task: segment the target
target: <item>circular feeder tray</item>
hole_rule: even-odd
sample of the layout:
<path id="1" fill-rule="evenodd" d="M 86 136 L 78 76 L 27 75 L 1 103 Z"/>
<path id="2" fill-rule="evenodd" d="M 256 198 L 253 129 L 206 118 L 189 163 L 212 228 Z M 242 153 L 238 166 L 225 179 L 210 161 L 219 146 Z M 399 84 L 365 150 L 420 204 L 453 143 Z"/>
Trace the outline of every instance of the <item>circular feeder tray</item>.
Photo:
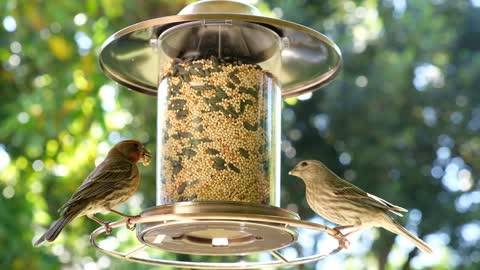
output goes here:
<path id="1" fill-rule="evenodd" d="M 104 227 L 97 228 L 91 235 L 91 241 L 94 246 L 101 251 L 112 256 L 136 262 L 158 265 L 202 269 L 253 269 L 261 267 L 277 267 L 302 264 L 319 260 L 340 251 L 342 247 L 338 247 L 327 254 L 320 254 L 288 260 L 282 256 L 279 250 L 295 243 L 297 239 L 296 228 L 302 228 L 325 232 L 334 238 L 338 238 L 338 232 L 328 227 L 314 223 L 300 220 L 295 213 L 276 207 L 264 205 L 234 202 L 185 202 L 145 209 L 140 216 L 111 223 L 110 228 L 127 227 L 128 224 L 136 224 L 137 237 L 141 245 L 127 252 L 121 252 L 100 243 L 97 238 L 106 232 Z M 247 262 L 243 261 L 219 263 L 167 260 L 150 256 L 145 252 L 152 249 L 177 253 L 212 256 L 231 255 L 243 256 L 250 254 L 269 253 L 274 259 L 269 261 Z"/>
<path id="2" fill-rule="evenodd" d="M 187 220 L 180 222 L 152 222 L 139 225 L 137 231 L 137 239 L 146 245 L 178 253 L 205 255 L 236 255 L 269 250 L 276 250 L 287 246 L 296 241 L 297 235 L 294 230 L 277 224 L 230 220 Z M 203 214 L 213 216 L 220 214 L 238 215 L 251 214 L 294 219 L 299 219 L 298 215 L 289 211 L 274 207 L 254 204 L 226 202 L 186 202 L 157 207 L 148 209 L 142 212 L 141 217 L 184 214 Z"/>

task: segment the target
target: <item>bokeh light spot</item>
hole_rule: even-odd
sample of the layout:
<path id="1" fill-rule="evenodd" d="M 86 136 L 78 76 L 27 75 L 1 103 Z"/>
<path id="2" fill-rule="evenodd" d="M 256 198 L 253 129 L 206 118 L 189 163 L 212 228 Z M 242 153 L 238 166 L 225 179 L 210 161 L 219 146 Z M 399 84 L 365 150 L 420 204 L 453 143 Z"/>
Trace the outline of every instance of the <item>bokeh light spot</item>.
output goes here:
<path id="1" fill-rule="evenodd" d="M 6 199 L 10 199 L 11 198 L 15 195 L 15 191 L 13 187 L 9 185 L 7 186 L 3 189 L 2 194 Z"/>
<path id="2" fill-rule="evenodd" d="M 358 87 L 363 88 L 367 86 L 368 84 L 368 80 L 366 76 L 360 75 L 362 76 L 358 76 L 355 80 L 355 83 Z"/>
<path id="3" fill-rule="evenodd" d="M 11 160 L 9 155 L 6 151 L 4 145 L 0 145 L 0 170 L 2 170 L 9 165 Z"/>
<path id="4" fill-rule="evenodd" d="M 8 32 L 14 32 L 16 30 L 17 26 L 16 20 L 11 16 L 6 16 L 3 21 L 3 25 L 4 29 Z"/>
<path id="5" fill-rule="evenodd" d="M 75 15 L 73 20 L 75 24 L 75 25 L 80 26 L 84 25 L 87 21 L 88 18 L 87 18 L 86 14 L 82 13 L 79 13 Z"/>

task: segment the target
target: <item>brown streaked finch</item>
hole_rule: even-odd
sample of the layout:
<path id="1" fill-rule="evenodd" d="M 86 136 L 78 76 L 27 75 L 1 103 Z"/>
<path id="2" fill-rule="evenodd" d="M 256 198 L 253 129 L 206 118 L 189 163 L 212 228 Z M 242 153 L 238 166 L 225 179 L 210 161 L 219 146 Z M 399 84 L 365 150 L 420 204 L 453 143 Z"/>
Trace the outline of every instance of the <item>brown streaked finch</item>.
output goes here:
<path id="1" fill-rule="evenodd" d="M 140 176 L 137 162 L 142 162 L 146 167 L 149 163 L 151 158 L 150 152 L 145 148 L 143 144 L 135 140 L 126 140 L 116 144 L 108 153 L 104 161 L 97 166 L 86 178 L 82 184 L 67 202 L 59 210 L 60 214 L 60 218 L 54 222 L 51 226 L 33 245 L 38 247 L 42 242 L 55 240 L 64 227 L 76 217 L 85 215 L 105 227 L 107 232 L 112 231 L 107 222 L 105 222 L 96 217 L 94 214 L 105 211 L 110 211 L 124 217 L 132 217 L 112 209 L 114 207 L 128 200 L 136 191 L 140 183 Z"/>
<path id="2" fill-rule="evenodd" d="M 344 235 L 345 237 L 350 234 L 369 227 L 381 227 L 394 233 L 405 237 L 414 243 L 416 247 L 427 253 L 432 253 L 432 249 L 423 241 L 408 231 L 387 214 L 391 213 L 402 216 L 401 212 L 407 212 L 407 210 L 398 206 L 392 204 L 376 196 L 370 194 L 342 179 L 329 169 L 322 162 L 315 160 L 306 160 L 298 163 L 288 174 L 302 178 L 306 186 L 306 200 L 310 207 L 318 214 L 329 221 L 341 225 L 333 229 L 339 231 L 345 229 L 354 229 Z M 345 248 L 348 242 L 345 238 L 345 242 L 340 244 Z"/>

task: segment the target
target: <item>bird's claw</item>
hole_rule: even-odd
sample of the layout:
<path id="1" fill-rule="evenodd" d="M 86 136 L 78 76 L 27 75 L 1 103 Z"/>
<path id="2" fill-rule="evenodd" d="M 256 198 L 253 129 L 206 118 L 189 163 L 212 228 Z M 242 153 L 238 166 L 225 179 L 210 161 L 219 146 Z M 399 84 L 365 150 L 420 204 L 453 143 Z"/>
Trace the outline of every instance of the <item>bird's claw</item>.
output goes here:
<path id="1" fill-rule="evenodd" d="M 339 246 L 343 249 L 348 249 L 350 245 L 350 241 L 346 238 L 346 236 L 341 233 L 340 230 L 334 228 L 335 232 L 334 236 L 337 240 L 339 244 Z"/>
<path id="2" fill-rule="evenodd" d="M 112 232 L 112 227 L 110 226 L 110 222 L 107 222 L 103 223 L 103 225 L 105 229 L 106 234 L 111 234 Z"/>
<path id="3" fill-rule="evenodd" d="M 126 222 L 126 228 L 131 231 L 134 231 L 136 227 L 136 224 L 132 223 L 131 224 L 131 220 L 130 222 L 131 218 L 128 218 Z"/>
<path id="4" fill-rule="evenodd" d="M 344 238 L 340 239 L 338 239 L 339 245 L 342 249 L 348 249 L 350 245 L 350 241 L 348 239 Z"/>

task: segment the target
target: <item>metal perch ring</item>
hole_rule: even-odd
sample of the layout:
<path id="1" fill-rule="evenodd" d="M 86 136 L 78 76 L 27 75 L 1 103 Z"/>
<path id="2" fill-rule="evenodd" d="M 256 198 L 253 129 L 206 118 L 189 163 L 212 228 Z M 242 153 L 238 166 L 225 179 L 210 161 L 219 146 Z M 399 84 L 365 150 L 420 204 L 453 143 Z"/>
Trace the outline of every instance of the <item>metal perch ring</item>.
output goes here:
<path id="1" fill-rule="evenodd" d="M 276 267 L 298 265 L 317 261 L 340 251 L 342 248 L 339 246 L 326 254 L 318 254 L 287 260 L 276 249 L 268 252 L 278 260 L 274 260 L 261 262 L 244 262 L 244 261 L 221 263 L 215 262 L 202 262 L 182 261 L 166 260 L 159 258 L 142 257 L 137 256 L 140 252 L 153 247 L 143 244 L 127 252 L 121 252 L 103 247 L 97 242 L 97 238 L 106 232 L 105 227 L 99 227 L 91 234 L 90 239 L 93 246 L 104 253 L 119 258 L 135 262 L 161 266 L 171 266 L 185 268 L 208 269 L 253 269 L 261 267 Z M 134 225 L 155 222 L 168 222 L 176 224 L 193 221 L 200 223 L 214 220 L 226 222 L 266 223 L 275 224 L 265 226 L 276 226 L 281 225 L 288 227 L 302 228 L 325 232 L 336 239 L 343 238 L 336 230 L 322 225 L 306 221 L 292 219 L 265 215 L 251 214 L 239 214 L 211 213 L 187 213 L 183 214 L 168 214 L 152 216 L 142 216 L 121 220 L 110 224 L 111 229 L 127 225 L 127 222 Z"/>

